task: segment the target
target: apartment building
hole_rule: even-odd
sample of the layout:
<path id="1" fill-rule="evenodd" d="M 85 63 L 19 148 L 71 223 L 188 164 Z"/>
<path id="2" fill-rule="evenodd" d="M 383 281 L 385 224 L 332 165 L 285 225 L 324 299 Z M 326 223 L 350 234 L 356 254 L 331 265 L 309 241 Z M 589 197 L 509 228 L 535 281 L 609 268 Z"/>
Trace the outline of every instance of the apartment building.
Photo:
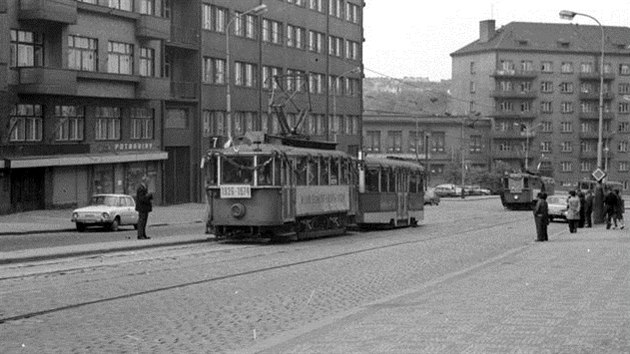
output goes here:
<path id="1" fill-rule="evenodd" d="M 538 169 L 542 174 L 553 176 L 558 183 L 566 185 L 582 179 L 591 179 L 591 174 L 597 167 L 597 154 L 602 33 L 600 26 L 561 24 L 513 22 L 497 29 L 494 20 L 481 21 L 479 39 L 452 53 L 452 92 L 457 101 L 453 102 L 454 112 L 477 112 L 493 119 L 493 159 L 508 162 L 516 168 Z M 603 167 L 611 180 L 621 181 L 627 191 L 630 184 L 630 28 L 605 26 L 603 74 Z"/>
<path id="2" fill-rule="evenodd" d="M 363 29 L 362 20 L 363 1 L 345 0 L 244 0 L 240 1 L 182 0 L 0 0 L 0 127 L 0 213 L 85 204 L 92 194 L 100 192 L 133 193 L 142 175 L 149 174 L 157 202 L 170 204 L 203 200 L 201 159 L 219 138 L 224 139 L 230 131 L 235 139 L 252 131 L 279 132 L 275 111 L 268 107 L 275 86 L 281 82 L 296 104 L 286 104 L 284 112 L 297 131 L 317 138 L 337 141 L 340 149 L 356 153 L 360 144 L 361 81 Z M 231 114 L 228 122 L 227 81 L 231 83 Z M 305 107 L 310 110 L 306 118 L 298 127 L 297 116 Z M 261 14 L 249 13 L 250 9 L 264 4 L 267 11 Z"/>
<path id="3" fill-rule="evenodd" d="M 426 166 L 429 172 L 427 176 L 429 184 L 433 186 L 442 183 L 451 183 L 447 174 L 448 166 L 453 165 L 462 166 L 469 171 L 475 169 L 488 170 L 490 166 L 491 121 L 487 118 L 466 116 L 386 114 L 364 113 L 363 118 L 363 150 L 366 155 L 380 157 L 391 156 L 412 161 L 417 161 Z"/>

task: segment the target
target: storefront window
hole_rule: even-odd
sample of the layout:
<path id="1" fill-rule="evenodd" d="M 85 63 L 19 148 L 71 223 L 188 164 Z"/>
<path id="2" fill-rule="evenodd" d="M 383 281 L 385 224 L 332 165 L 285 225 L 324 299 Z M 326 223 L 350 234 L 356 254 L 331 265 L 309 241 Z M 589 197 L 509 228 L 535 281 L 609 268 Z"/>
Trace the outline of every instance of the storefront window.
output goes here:
<path id="1" fill-rule="evenodd" d="M 93 192 L 93 194 L 114 193 L 114 170 L 113 165 L 98 165 L 94 167 Z"/>

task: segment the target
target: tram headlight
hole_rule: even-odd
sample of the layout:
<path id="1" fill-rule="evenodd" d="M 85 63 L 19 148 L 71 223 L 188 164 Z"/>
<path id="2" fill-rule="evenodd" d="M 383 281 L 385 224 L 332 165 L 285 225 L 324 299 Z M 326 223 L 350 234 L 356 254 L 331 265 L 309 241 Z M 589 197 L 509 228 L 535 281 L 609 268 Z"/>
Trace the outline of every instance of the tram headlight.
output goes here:
<path id="1" fill-rule="evenodd" d="M 246 209 L 244 205 L 240 203 L 234 203 L 230 208 L 231 213 L 233 217 L 239 219 L 245 216 L 246 213 Z"/>
<path id="2" fill-rule="evenodd" d="M 514 199 L 517 200 L 519 199 L 519 196 L 518 195 L 514 195 Z"/>

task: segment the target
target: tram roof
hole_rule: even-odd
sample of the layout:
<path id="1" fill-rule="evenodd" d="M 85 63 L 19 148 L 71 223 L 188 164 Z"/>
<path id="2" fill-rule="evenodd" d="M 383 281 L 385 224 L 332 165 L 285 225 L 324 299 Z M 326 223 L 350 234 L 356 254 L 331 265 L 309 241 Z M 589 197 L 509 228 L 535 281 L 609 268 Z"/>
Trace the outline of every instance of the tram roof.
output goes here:
<path id="1" fill-rule="evenodd" d="M 352 158 L 351 156 L 344 152 L 336 150 L 326 150 L 310 148 L 306 148 L 274 144 L 244 144 L 242 145 L 238 145 L 223 149 L 210 151 L 210 153 L 216 153 L 233 156 L 242 155 L 269 155 L 275 153 L 280 153 L 285 154 L 288 156 L 327 156 L 348 158 Z"/>
<path id="2" fill-rule="evenodd" d="M 383 157 L 376 157 L 366 156 L 364 160 L 368 166 L 375 166 L 377 165 L 383 167 L 393 167 L 413 169 L 417 170 L 424 171 L 424 167 L 416 162 L 405 160 Z"/>

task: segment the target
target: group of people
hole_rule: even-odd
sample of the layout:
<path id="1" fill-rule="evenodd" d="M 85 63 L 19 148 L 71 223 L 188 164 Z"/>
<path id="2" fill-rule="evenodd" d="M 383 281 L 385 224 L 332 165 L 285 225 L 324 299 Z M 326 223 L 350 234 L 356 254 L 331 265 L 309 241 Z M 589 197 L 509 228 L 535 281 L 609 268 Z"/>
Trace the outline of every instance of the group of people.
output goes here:
<path id="1" fill-rule="evenodd" d="M 577 233 L 577 228 L 592 227 L 593 200 L 594 200 L 593 192 L 590 190 L 585 193 L 582 192 L 570 191 L 567 201 L 567 209 L 566 216 L 568 223 L 570 233 Z M 606 228 L 609 230 L 614 223 L 614 229 L 619 228 L 623 230 L 625 226 L 623 216 L 625 209 L 624 201 L 620 194 L 620 190 L 616 189 L 607 191 L 604 197 L 604 201 Z M 540 192 L 537 196 L 537 202 L 533 211 L 534 215 L 537 234 L 537 241 L 548 241 L 547 225 L 549 224 L 547 197 L 546 192 Z"/>

